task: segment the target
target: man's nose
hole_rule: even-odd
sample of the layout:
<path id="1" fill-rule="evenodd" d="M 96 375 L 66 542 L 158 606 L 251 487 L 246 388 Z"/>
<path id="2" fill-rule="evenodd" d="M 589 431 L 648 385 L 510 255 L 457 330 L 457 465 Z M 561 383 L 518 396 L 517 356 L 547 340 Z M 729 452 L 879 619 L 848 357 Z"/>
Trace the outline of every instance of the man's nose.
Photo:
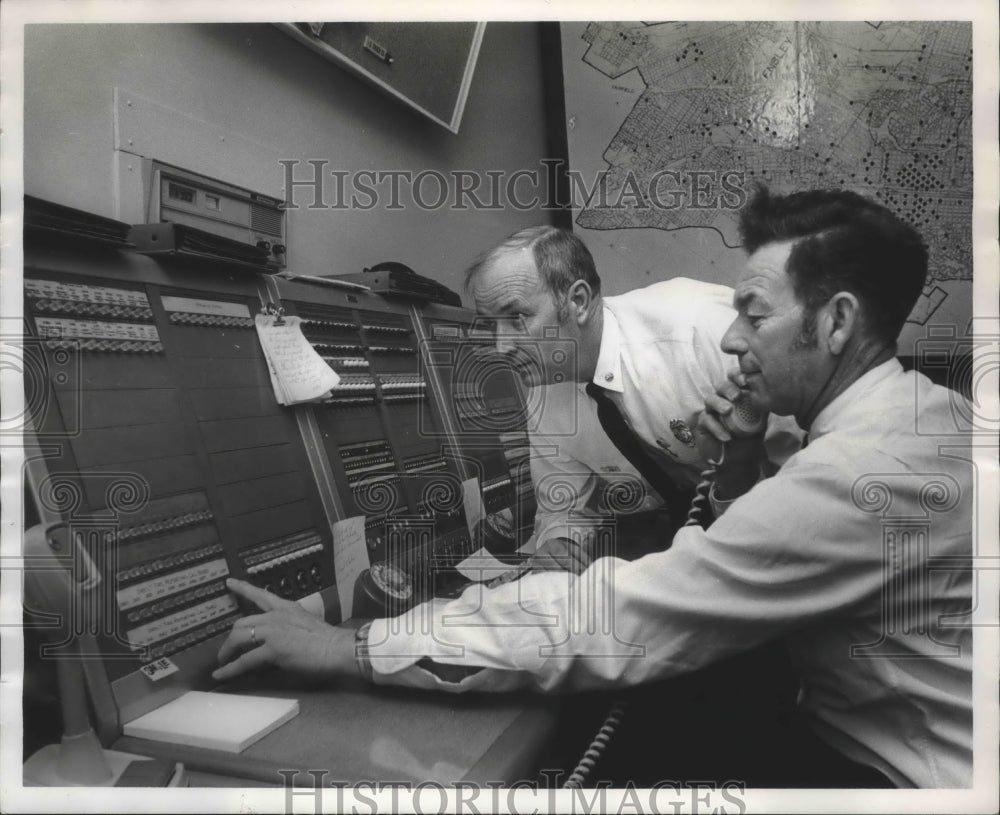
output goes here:
<path id="1" fill-rule="evenodd" d="M 524 333 L 519 327 L 511 324 L 507 321 L 502 320 L 498 320 L 495 329 L 495 344 L 497 352 L 508 354 L 513 351 L 518 341 L 523 339 Z"/>
<path id="2" fill-rule="evenodd" d="M 498 352 L 504 354 L 508 354 L 512 352 L 514 348 L 513 338 L 498 330 L 495 337 L 495 347 Z"/>
<path id="3" fill-rule="evenodd" d="M 747 347 L 745 339 L 739 325 L 740 318 L 736 318 L 731 324 L 725 333 L 720 344 L 724 353 L 739 355 L 747 351 Z"/>

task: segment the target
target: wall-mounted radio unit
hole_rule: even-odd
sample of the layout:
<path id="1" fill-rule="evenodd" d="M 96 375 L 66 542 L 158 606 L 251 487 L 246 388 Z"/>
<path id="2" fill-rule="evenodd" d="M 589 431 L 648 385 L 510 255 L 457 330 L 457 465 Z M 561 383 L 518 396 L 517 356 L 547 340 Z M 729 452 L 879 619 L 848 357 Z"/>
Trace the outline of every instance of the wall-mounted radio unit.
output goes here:
<path id="1" fill-rule="evenodd" d="M 168 222 L 191 227 L 252 246 L 265 252 L 268 266 L 276 271 L 286 268 L 286 222 L 284 202 L 277 198 L 242 188 L 153 160 L 148 160 L 145 175 L 149 180 L 146 223 Z"/>

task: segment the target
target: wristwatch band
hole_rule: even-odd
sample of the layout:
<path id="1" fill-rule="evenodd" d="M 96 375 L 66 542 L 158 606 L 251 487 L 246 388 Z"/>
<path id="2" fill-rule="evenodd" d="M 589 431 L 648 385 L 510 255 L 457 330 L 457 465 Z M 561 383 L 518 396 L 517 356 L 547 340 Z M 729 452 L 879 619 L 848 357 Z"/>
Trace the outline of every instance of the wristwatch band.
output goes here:
<path id="1" fill-rule="evenodd" d="M 373 677 L 373 670 L 370 658 L 368 638 L 372 623 L 370 621 L 365 623 L 357 629 L 355 636 L 355 654 L 356 662 L 360 675 L 367 681 L 372 681 Z"/>

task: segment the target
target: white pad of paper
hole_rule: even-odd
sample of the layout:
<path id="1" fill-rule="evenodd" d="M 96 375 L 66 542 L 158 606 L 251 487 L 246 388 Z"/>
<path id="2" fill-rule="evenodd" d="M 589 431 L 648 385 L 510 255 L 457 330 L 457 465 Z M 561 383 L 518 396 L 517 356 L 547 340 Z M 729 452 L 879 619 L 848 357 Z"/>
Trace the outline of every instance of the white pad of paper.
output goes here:
<path id="1" fill-rule="evenodd" d="M 197 691 L 190 691 L 176 699 L 124 725 L 124 735 L 140 738 L 236 753 L 240 752 L 297 715 L 299 711 L 298 700 Z"/>
<path id="2" fill-rule="evenodd" d="M 255 318 L 255 324 L 264 354 L 267 361 L 276 398 L 279 404 L 288 405 L 315 400 L 326 394 L 339 383 L 340 377 L 313 348 L 301 331 L 301 318 L 296 316 L 279 318 L 274 315 L 258 314 Z"/>

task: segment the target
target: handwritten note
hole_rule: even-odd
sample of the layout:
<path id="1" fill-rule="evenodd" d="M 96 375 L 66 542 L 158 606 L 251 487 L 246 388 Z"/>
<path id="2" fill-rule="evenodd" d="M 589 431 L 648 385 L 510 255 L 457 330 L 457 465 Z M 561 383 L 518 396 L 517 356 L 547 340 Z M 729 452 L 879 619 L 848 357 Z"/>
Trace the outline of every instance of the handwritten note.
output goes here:
<path id="1" fill-rule="evenodd" d="M 280 324 L 275 323 L 280 319 L 273 315 L 259 314 L 255 318 L 256 329 L 268 364 L 276 399 L 280 404 L 287 405 L 310 401 L 320 398 L 338 384 L 340 378 L 315 351 L 301 331 L 301 319 L 297 317 L 283 317 Z"/>
<path id="2" fill-rule="evenodd" d="M 365 516 L 357 516 L 334 523 L 333 530 L 334 565 L 337 587 L 340 603 L 342 620 L 349 620 L 353 614 L 353 601 L 355 585 L 361 574 L 370 567 L 365 537 Z"/>

